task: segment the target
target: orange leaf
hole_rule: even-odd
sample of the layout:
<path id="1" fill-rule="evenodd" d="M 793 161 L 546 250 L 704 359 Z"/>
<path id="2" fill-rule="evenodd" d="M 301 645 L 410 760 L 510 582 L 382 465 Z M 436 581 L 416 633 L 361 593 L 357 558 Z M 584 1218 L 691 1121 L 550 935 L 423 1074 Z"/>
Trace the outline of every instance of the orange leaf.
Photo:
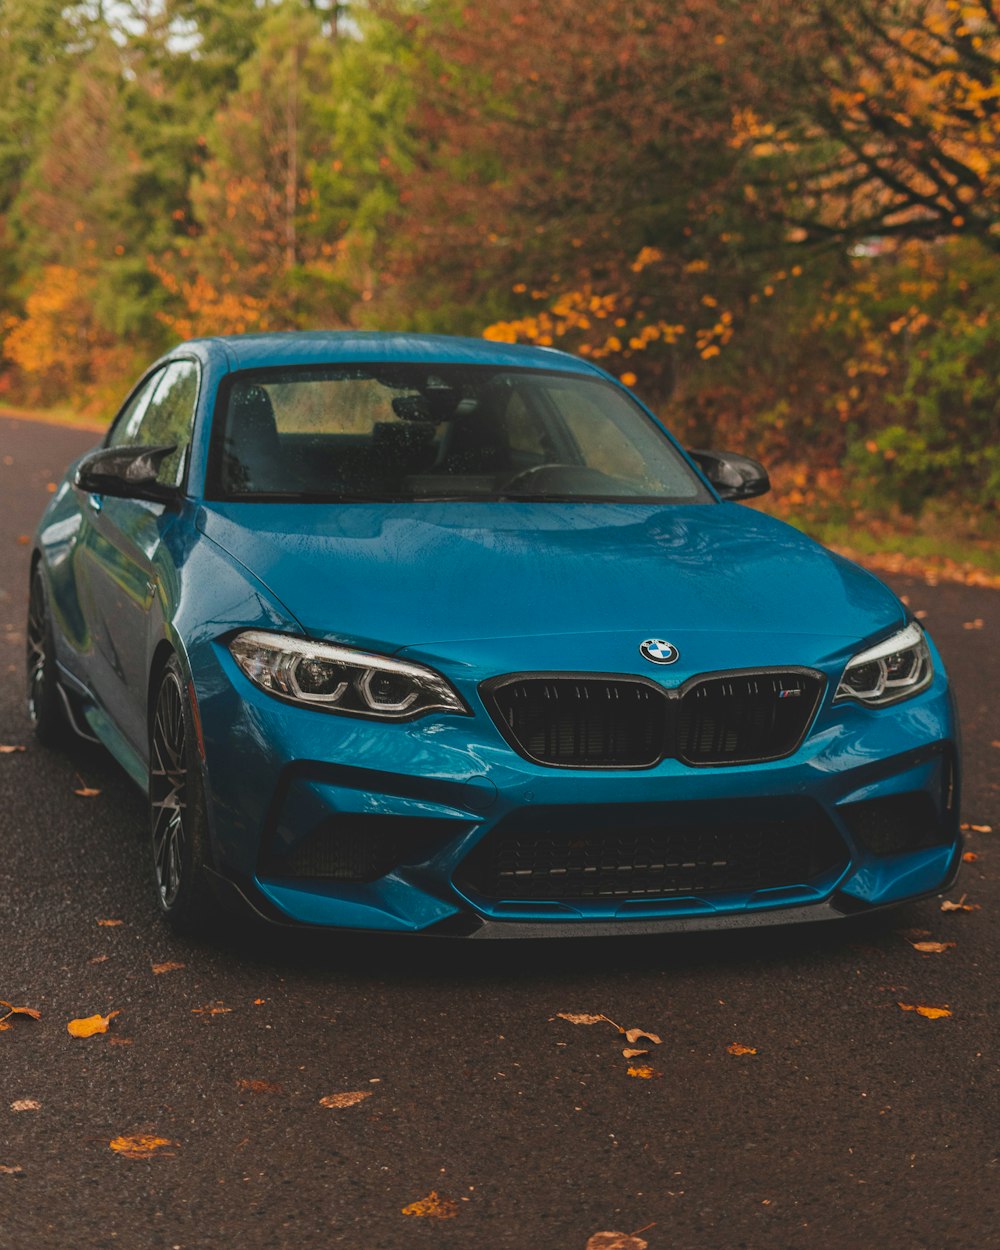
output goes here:
<path id="1" fill-rule="evenodd" d="M 732 1043 L 727 1047 L 728 1053 L 735 1056 L 752 1055 L 756 1055 L 758 1052 L 756 1048 L 748 1047 L 738 1043 Z"/>
<path id="2" fill-rule="evenodd" d="M 275 1093 L 280 1094 L 284 1092 L 282 1085 L 265 1080 L 259 1079 L 238 1079 L 236 1083 L 238 1089 L 254 1093 Z"/>
<path id="3" fill-rule="evenodd" d="M 319 1106 L 330 1109 L 336 1109 L 348 1107 L 358 1104 L 371 1096 L 373 1091 L 352 1091 L 325 1096 L 319 1100 Z"/>
<path id="4" fill-rule="evenodd" d="M 919 941 L 910 943 L 916 951 L 923 953 L 942 953 L 956 946 L 955 942 Z"/>
<path id="5" fill-rule="evenodd" d="M 80 797 L 88 798 L 95 797 L 101 794 L 101 790 L 84 786 L 83 788 L 74 789 L 74 794 Z"/>
<path id="6" fill-rule="evenodd" d="M 0 745 L 0 755 L 19 753 L 25 752 L 26 748 L 22 745 Z"/>
<path id="7" fill-rule="evenodd" d="M 175 970 L 179 970 L 185 967 L 185 963 L 169 961 L 163 963 L 151 965 L 152 972 L 156 975 L 164 974 Z"/>
<path id="8" fill-rule="evenodd" d="M 950 1009 L 946 1007 L 935 1007 L 924 1005 L 911 1005 L 900 1002 L 896 1002 L 902 1011 L 912 1011 L 928 1019 L 935 1019 L 951 1017 L 952 1013 Z"/>
<path id="9" fill-rule="evenodd" d="M 633 1028 L 625 1031 L 625 1035 L 628 1042 L 633 1045 L 642 1040 L 647 1040 L 656 1045 L 661 1045 L 661 1038 L 657 1035 L 650 1033 L 638 1028 Z"/>
<path id="10" fill-rule="evenodd" d="M 975 904 L 969 904 L 965 902 L 967 896 L 963 894 L 958 902 L 953 902 L 949 900 L 943 900 L 940 906 L 941 912 L 971 912 L 975 910 L 979 910 L 979 905 Z"/>
<path id="11" fill-rule="evenodd" d="M 137 1159 L 148 1158 L 165 1147 L 179 1145 L 176 1141 L 152 1135 L 139 1134 L 130 1136 L 119 1136 L 109 1142 L 109 1148 L 127 1158 Z"/>
<path id="12" fill-rule="evenodd" d="M 67 1031 L 72 1037 L 85 1038 L 107 1032 L 111 1019 L 121 1013 L 116 1010 L 105 1016 L 98 1014 L 85 1018 L 73 1019 L 67 1023 Z"/>
<path id="13" fill-rule="evenodd" d="M 19 1165 L 8 1166 L 10 1165 L 0 1165 L 0 1175 L 23 1175 L 23 1168 Z"/>
<path id="14" fill-rule="evenodd" d="M 565 1013 L 557 1013 L 556 1017 L 577 1025 L 591 1025 L 603 1022 L 609 1023 L 621 1033 L 625 1032 L 618 1025 L 603 1014 L 587 1014 Z"/>
<path id="15" fill-rule="evenodd" d="M 227 1014 L 231 1013 L 232 1009 L 221 1005 L 210 1005 L 190 1010 L 192 1014 L 202 1014 L 212 1016 L 222 1014 Z"/>
<path id="16" fill-rule="evenodd" d="M 114 927 L 121 926 L 124 922 L 120 919 L 98 919 L 96 922 L 98 926 L 105 927 Z"/>
<path id="17" fill-rule="evenodd" d="M 426 1217 L 441 1219 L 455 1218 L 459 1210 L 457 1203 L 448 1198 L 439 1196 L 437 1192 L 432 1190 L 426 1197 L 416 1201 L 402 1208 L 402 1213 L 409 1216 Z"/>
<path id="18" fill-rule="evenodd" d="M 613 1231 L 604 1231 L 593 1234 L 589 1239 L 584 1250 L 647 1250 L 648 1242 L 634 1234 L 629 1234 Z"/>
<path id="19" fill-rule="evenodd" d="M 970 863 L 975 863 L 978 859 L 978 855 L 974 852 L 965 852 L 962 857 L 963 862 Z"/>
<path id="20" fill-rule="evenodd" d="M 649 1049 L 633 1048 L 624 1048 L 621 1053 L 627 1060 L 649 1054 Z"/>
<path id="21" fill-rule="evenodd" d="M 662 1072 L 649 1065 L 644 1065 L 640 1066 L 630 1066 L 627 1070 L 628 1076 L 640 1079 L 650 1079 L 657 1078 L 662 1076 Z"/>
<path id="22" fill-rule="evenodd" d="M 36 1111 L 41 1109 L 41 1103 L 35 1099 L 24 1099 L 16 1100 L 10 1104 L 11 1110 L 15 1112 Z"/>
<path id="23" fill-rule="evenodd" d="M 15 1006 L 0 999 L 0 1007 L 7 1009 L 6 1015 L 1 1018 L 5 1020 L 9 1017 L 15 1015 L 23 1015 L 35 1020 L 41 1019 L 41 1014 L 39 1010 L 33 1008 L 20 1006 Z"/>

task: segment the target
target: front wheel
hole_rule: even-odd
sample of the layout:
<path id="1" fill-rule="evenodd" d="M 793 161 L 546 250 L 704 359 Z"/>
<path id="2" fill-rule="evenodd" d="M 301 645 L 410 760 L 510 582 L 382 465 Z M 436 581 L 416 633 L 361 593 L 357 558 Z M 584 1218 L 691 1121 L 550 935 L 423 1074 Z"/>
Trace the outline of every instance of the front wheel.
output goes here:
<path id="1" fill-rule="evenodd" d="M 26 637 L 27 693 L 27 709 L 37 740 L 45 746 L 55 747 L 64 746 L 71 735 L 58 688 L 53 630 L 49 612 L 44 576 L 40 567 L 36 567 L 31 578 Z"/>
<path id="2" fill-rule="evenodd" d="M 202 933 L 209 929 L 214 912 L 212 895 L 204 870 L 207 833 L 204 793 L 199 760 L 195 749 L 195 731 L 180 666 L 175 656 L 170 658 L 162 674 L 152 706 L 150 729 L 149 804 L 154 881 L 161 913 L 177 932 L 187 934 Z"/>

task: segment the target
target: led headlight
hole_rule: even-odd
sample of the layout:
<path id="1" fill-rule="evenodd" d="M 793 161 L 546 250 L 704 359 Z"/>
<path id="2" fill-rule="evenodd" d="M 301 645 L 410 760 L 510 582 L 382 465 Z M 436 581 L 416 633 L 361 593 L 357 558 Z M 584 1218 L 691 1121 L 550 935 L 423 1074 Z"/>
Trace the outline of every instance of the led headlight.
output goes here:
<path id="1" fill-rule="evenodd" d="M 435 710 L 470 715 L 461 698 L 441 675 L 422 665 L 324 643 L 316 643 L 285 635 L 252 630 L 240 633 L 229 642 L 229 650 L 245 675 L 259 688 L 285 701 L 350 715 L 389 720 L 408 720 Z"/>
<path id="2" fill-rule="evenodd" d="M 835 701 L 851 699 L 868 706 L 885 706 L 920 692 L 929 685 L 933 677 L 933 668 L 929 649 L 923 630 L 914 621 L 908 627 L 877 645 L 854 656 L 848 663 L 835 694 Z"/>

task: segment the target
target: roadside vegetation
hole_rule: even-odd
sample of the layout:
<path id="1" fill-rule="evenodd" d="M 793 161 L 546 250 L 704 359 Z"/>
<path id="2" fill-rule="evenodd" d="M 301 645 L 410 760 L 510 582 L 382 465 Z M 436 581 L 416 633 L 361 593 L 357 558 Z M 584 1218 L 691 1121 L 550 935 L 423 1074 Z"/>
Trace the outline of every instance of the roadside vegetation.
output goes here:
<path id="1" fill-rule="evenodd" d="M 777 489 L 767 506 L 813 532 L 857 550 L 897 550 L 997 573 L 1000 483 L 1000 10 L 986 0 L 499 0 L 473 7 L 456 0 L 128 2 L 106 5 L 49 0 L 0 0 L 0 404 L 109 417 L 140 367 L 176 340 L 198 334 L 345 326 L 454 332 L 560 347 L 588 356 L 635 388 L 690 445 L 741 449 L 773 466 Z"/>

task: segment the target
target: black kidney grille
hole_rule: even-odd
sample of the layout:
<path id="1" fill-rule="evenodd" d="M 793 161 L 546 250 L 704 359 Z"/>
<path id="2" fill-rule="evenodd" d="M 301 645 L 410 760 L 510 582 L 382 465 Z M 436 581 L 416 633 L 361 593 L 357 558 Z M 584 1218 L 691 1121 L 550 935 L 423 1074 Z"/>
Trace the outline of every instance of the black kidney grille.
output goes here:
<path id="1" fill-rule="evenodd" d="M 664 758 L 676 758 L 691 765 L 752 763 L 782 758 L 797 749 L 815 710 L 825 682 L 822 674 L 809 670 L 768 670 L 696 677 L 677 690 L 667 690 L 643 679 L 625 677 L 527 676 L 484 683 L 483 697 L 491 716 L 511 745 L 530 760 L 554 766 L 648 768 Z"/>
<path id="2" fill-rule="evenodd" d="M 660 758 L 666 718 L 666 704 L 653 687 L 635 683 L 591 678 L 587 679 L 528 679 L 511 684 L 496 693 L 493 713 L 500 716 L 508 734 L 528 757 L 553 764 L 601 766 L 650 766 Z"/>
<path id="3" fill-rule="evenodd" d="M 699 821 L 667 826 L 666 821 L 613 828 L 589 828 L 584 824 L 573 830 L 526 831 L 515 827 L 499 828 L 486 836 L 461 866 L 455 884 L 492 901 L 534 901 L 610 900 L 746 892 L 804 884 L 847 862 L 846 847 L 820 812 L 806 819 L 709 823 Z"/>

